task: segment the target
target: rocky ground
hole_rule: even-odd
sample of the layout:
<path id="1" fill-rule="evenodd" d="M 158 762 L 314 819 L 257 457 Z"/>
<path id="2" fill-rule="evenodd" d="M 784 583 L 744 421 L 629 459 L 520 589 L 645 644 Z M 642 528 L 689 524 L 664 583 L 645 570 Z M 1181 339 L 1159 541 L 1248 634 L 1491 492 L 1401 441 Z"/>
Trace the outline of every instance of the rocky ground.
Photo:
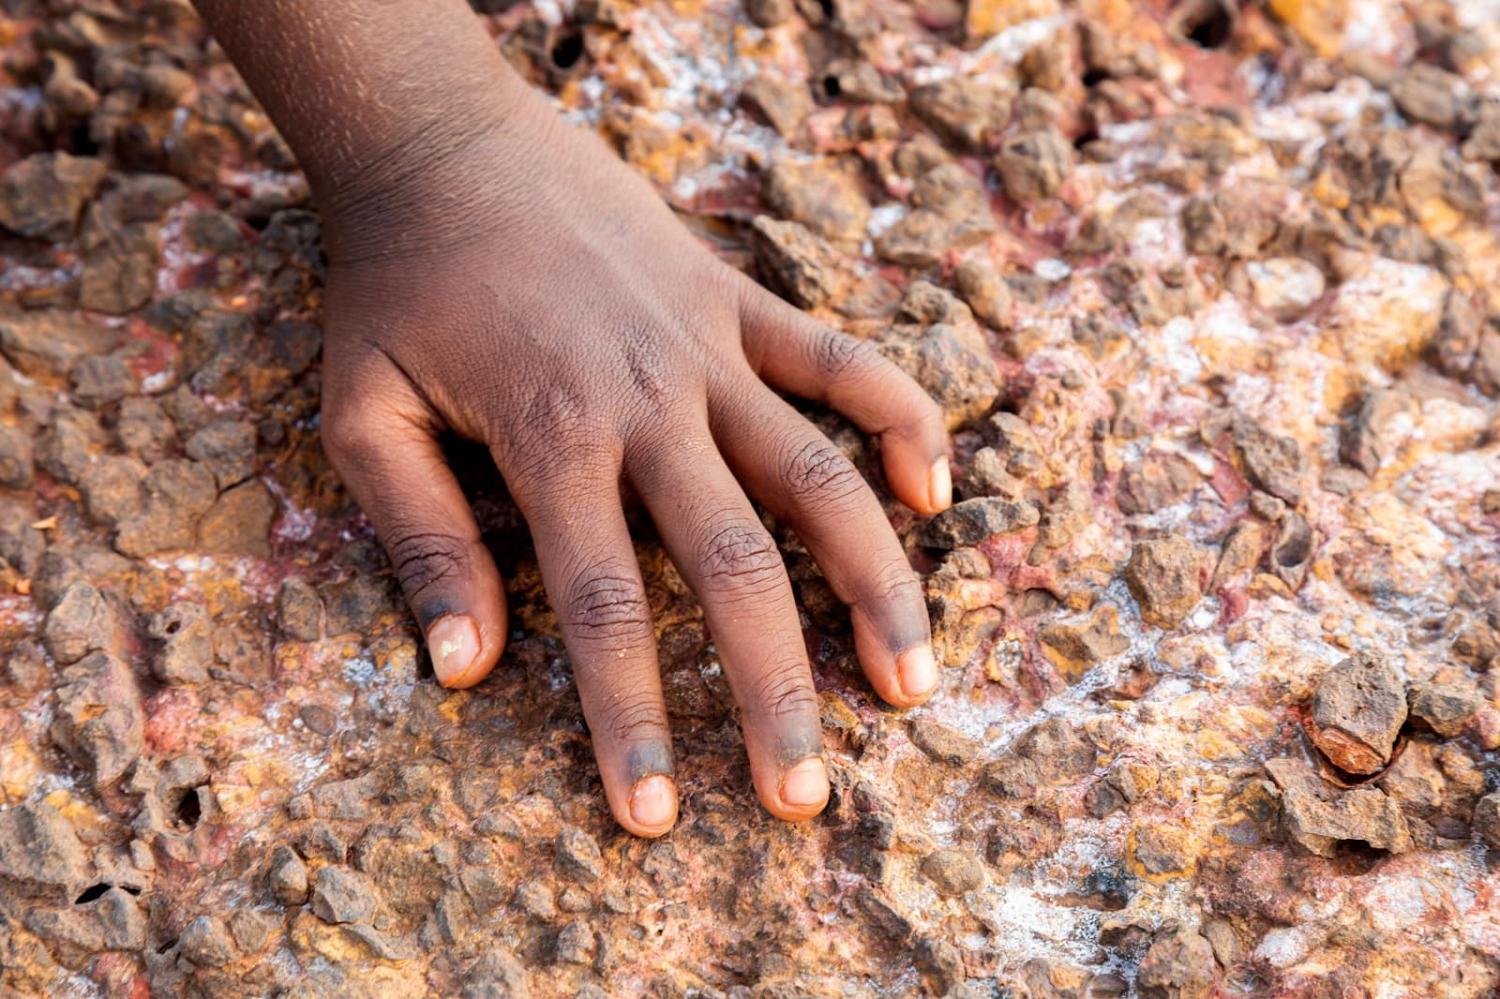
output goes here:
<path id="1" fill-rule="evenodd" d="M 624 836 L 605 811 L 567 663 L 518 519 L 478 459 L 463 461 L 511 590 L 515 631 L 503 666 L 473 692 L 438 688 L 378 548 L 318 449 L 320 251 L 317 220 L 288 151 L 180 0 L 3 0 L 0 179 L 0 995 L 951 996 L 1486 996 L 1500 980 L 1500 767 L 1500 189 L 1500 14 L 1493 2 L 1057 0 L 549 0 L 481 4 L 503 51 L 581 126 L 600 129 L 722 253 L 798 304 L 885 349 L 941 398 L 955 431 L 959 505 L 930 524 L 890 509 L 928 588 L 946 679 L 932 705 L 903 715 L 882 708 L 859 677 L 842 611 L 794 538 L 782 533 L 822 691 L 834 800 L 817 822 L 781 825 L 755 806 L 727 689 L 694 603 L 645 531 L 638 547 L 655 605 L 684 798 L 679 828 L 655 843 Z M 874 476 L 860 437 L 817 416 Z"/>

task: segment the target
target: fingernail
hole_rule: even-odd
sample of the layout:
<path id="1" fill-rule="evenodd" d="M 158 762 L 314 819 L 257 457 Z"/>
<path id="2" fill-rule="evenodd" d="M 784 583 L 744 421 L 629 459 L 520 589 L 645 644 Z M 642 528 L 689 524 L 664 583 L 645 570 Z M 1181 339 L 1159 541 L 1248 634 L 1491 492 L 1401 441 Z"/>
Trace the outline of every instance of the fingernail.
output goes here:
<path id="1" fill-rule="evenodd" d="M 926 697 L 938 684 L 938 675 L 935 659 L 931 648 L 926 645 L 906 651 L 898 659 L 898 677 L 901 688 L 908 698 Z"/>
<path id="2" fill-rule="evenodd" d="M 459 681 L 468 673 L 479 654 L 480 644 L 477 629 L 471 616 L 461 615 L 445 615 L 432 625 L 427 634 L 427 642 L 437 678 L 440 684 L 449 686 Z"/>
<path id="3" fill-rule="evenodd" d="M 786 771 L 781 778 L 780 797 L 786 805 L 796 808 L 807 808 L 820 807 L 825 803 L 829 793 L 829 785 L 826 771 L 821 758 L 810 757 L 801 761 Z"/>
<path id="4" fill-rule="evenodd" d="M 648 829 L 655 829 L 669 824 L 673 819 L 676 798 L 674 781 L 666 775 L 658 774 L 640 779 L 632 788 L 629 803 L 630 814 L 635 822 Z"/>
<path id="5" fill-rule="evenodd" d="M 949 459 L 945 456 L 936 460 L 932 465 L 929 472 L 929 501 L 935 512 L 947 509 L 952 504 L 952 483 Z"/>

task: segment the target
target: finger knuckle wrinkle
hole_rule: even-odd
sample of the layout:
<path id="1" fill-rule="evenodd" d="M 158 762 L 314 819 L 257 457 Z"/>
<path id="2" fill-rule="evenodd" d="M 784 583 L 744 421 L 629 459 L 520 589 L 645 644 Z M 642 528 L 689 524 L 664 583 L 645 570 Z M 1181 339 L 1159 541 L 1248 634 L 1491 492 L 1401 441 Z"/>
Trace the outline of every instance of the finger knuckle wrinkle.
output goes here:
<path id="1" fill-rule="evenodd" d="M 767 666 L 759 678 L 756 691 L 758 700 L 774 718 L 789 718 L 817 711 L 818 705 L 816 693 L 807 674 L 805 664 L 800 660 L 775 661 Z"/>
<path id="2" fill-rule="evenodd" d="M 835 380 L 845 377 L 868 365 L 873 357 L 873 349 L 868 343 L 838 332 L 829 331 L 817 339 L 815 350 L 817 367 L 826 379 Z"/>
<path id="3" fill-rule="evenodd" d="M 923 588 L 919 577 L 905 561 L 891 563 L 878 574 L 876 580 L 877 591 L 885 600 L 891 602 L 921 600 L 923 596 Z"/>
<path id="4" fill-rule="evenodd" d="M 629 638 L 639 636 L 650 627 L 650 613 L 647 600 L 638 583 L 622 572 L 601 572 L 588 575 L 575 588 L 566 601 L 565 622 L 578 636 L 592 640 Z"/>
<path id="5" fill-rule="evenodd" d="M 782 560 L 773 540 L 761 525 L 733 522 L 716 530 L 702 548 L 701 569 L 705 585 L 715 589 L 732 589 L 742 591 L 762 592 L 777 585 L 784 570 Z"/>
<path id="6" fill-rule="evenodd" d="M 613 699 L 603 710 L 602 725 L 609 738 L 617 744 L 627 744 L 659 740 L 667 724 L 661 705 L 652 694 L 644 692 L 632 692 Z"/>
<path id="7" fill-rule="evenodd" d="M 391 533 L 386 545 L 395 575 L 410 599 L 414 600 L 426 590 L 455 576 L 459 573 L 468 553 L 469 542 L 461 537 L 441 532 L 403 530 Z"/>
<path id="8" fill-rule="evenodd" d="M 785 474 L 789 486 L 795 493 L 815 495 L 825 500 L 840 499 L 851 495 L 863 486 L 863 481 L 856 468 L 838 448 L 826 441 L 814 440 L 799 447 L 791 456 L 786 465 Z"/>

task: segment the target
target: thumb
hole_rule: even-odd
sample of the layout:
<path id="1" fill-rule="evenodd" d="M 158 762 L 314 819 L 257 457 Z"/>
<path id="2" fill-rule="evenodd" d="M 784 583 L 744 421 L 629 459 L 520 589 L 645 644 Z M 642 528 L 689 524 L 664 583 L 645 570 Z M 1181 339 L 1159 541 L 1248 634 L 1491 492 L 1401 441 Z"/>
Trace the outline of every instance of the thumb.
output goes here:
<path id="1" fill-rule="evenodd" d="M 382 399 L 380 407 L 325 406 L 323 445 L 336 470 L 372 523 L 388 555 L 410 607 L 424 633 L 438 682 L 451 689 L 473 686 L 490 672 L 503 650 L 506 635 L 505 598 L 495 561 L 482 541 L 470 507 L 444 457 L 430 422 L 412 418 L 402 411 L 418 412 L 421 404 L 403 377 L 393 376 L 388 384 L 358 393 L 361 399 Z"/>

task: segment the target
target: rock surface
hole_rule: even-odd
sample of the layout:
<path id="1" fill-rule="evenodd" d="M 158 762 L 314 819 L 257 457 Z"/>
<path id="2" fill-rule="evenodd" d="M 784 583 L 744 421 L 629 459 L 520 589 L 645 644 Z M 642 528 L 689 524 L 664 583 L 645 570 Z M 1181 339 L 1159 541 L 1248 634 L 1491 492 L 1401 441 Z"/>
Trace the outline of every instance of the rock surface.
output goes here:
<path id="1" fill-rule="evenodd" d="M 640 512 L 631 510 L 673 728 L 681 819 L 658 841 L 632 840 L 606 810 L 567 654 L 521 517 L 485 455 L 456 446 L 453 463 L 506 583 L 507 652 L 494 674 L 469 691 L 438 687 L 387 558 L 320 447 L 325 256 L 315 207 L 290 152 L 184 4 L 8 0 L 0 35 L 6 109 L 0 171 L 0 994 L 134 996 L 1068 996 L 1491 996 L 1499 985 L 1496 753 L 1500 751 L 1500 245 L 1493 220 L 1500 197 L 1500 42 L 1473 2 L 1146 3 L 716 0 L 697 5 L 473 1 L 503 58 L 652 182 L 677 216 L 732 266 L 903 367 L 935 397 L 950 429 L 955 508 L 926 522 L 889 497 L 878 444 L 814 402 L 797 403 L 875 488 L 924 587 L 940 666 L 938 695 L 906 713 L 882 704 L 862 675 L 847 611 L 794 528 L 767 516 L 795 593 L 816 683 L 833 795 L 816 821 L 783 825 L 758 806 L 723 665 L 699 607 Z"/>

